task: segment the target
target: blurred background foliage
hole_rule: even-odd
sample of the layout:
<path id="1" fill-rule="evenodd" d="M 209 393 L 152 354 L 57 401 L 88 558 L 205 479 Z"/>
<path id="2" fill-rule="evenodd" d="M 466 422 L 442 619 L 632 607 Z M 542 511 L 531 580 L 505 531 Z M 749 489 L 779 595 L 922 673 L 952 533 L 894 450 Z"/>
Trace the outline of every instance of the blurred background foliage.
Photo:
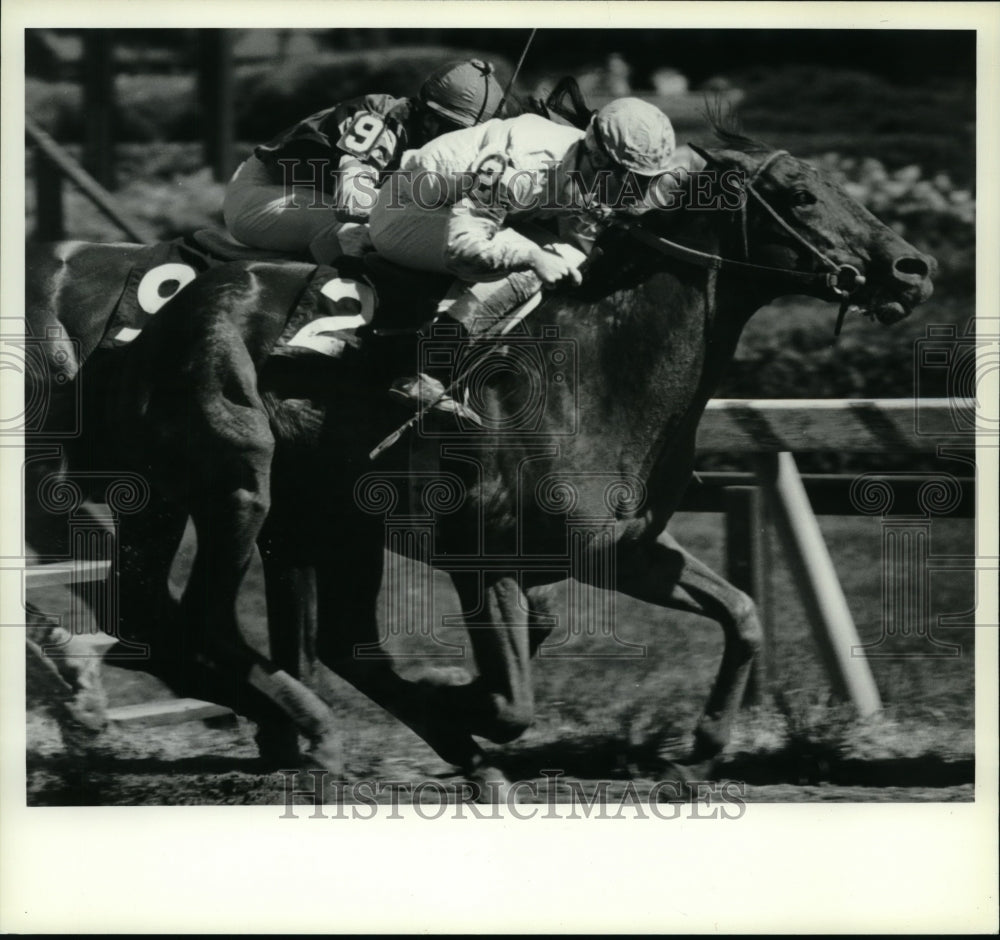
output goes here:
<path id="1" fill-rule="evenodd" d="M 961 337 L 975 310 L 975 33 L 968 31 L 765 30 L 583 30 L 539 30 L 515 89 L 520 95 L 542 93 L 565 74 L 575 75 L 593 105 L 625 93 L 652 99 L 672 117 L 680 138 L 711 144 L 712 132 L 704 117 L 706 102 L 721 99 L 749 133 L 810 160 L 837 179 L 849 193 L 939 263 L 934 296 L 906 321 L 888 330 L 849 318 L 840 340 L 833 340 L 834 307 L 808 298 L 786 298 L 756 314 L 748 327 L 719 397 L 899 397 L 949 394 L 940 374 L 921 375 L 914 363 L 914 345 L 932 324 L 953 324 Z M 320 29 L 312 30 L 235 30 L 237 158 L 301 117 L 346 98 L 369 92 L 413 95 L 429 71 L 451 59 L 477 56 L 492 60 L 504 85 L 528 35 L 528 30 Z M 199 143 L 204 129 L 196 84 L 197 30 L 115 30 L 115 122 L 117 201 L 164 239 L 221 222 L 222 185 L 206 170 Z M 28 30 L 26 36 L 26 111 L 68 149 L 77 153 L 86 118 L 81 105 L 82 36 L 80 30 Z M 69 187 L 65 213 L 72 237 L 116 241 L 121 235 Z M 32 229 L 34 193 L 28 156 L 27 229 Z M 836 469 L 836 454 L 818 469 Z"/>

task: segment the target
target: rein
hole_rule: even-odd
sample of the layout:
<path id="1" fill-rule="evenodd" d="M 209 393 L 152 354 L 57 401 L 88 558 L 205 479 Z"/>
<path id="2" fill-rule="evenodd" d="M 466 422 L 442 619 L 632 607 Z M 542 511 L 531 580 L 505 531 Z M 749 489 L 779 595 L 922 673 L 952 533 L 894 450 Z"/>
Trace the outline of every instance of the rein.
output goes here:
<path id="1" fill-rule="evenodd" d="M 865 277 L 851 264 L 838 264 L 791 227 L 773 208 L 755 188 L 754 183 L 769 166 L 778 159 L 789 154 L 781 149 L 774 152 L 757 168 L 745 184 L 746 192 L 756 200 L 787 234 L 818 258 L 828 270 L 824 272 L 806 272 L 756 264 L 747 260 L 741 261 L 691 248 L 649 232 L 635 223 L 623 227 L 632 237 L 666 256 L 704 268 L 714 273 L 725 272 L 778 276 L 804 287 L 822 287 L 842 300 L 834 335 L 839 335 L 851 296 L 865 284 Z M 749 255 L 747 232 L 747 199 L 740 208 L 745 258 Z"/>

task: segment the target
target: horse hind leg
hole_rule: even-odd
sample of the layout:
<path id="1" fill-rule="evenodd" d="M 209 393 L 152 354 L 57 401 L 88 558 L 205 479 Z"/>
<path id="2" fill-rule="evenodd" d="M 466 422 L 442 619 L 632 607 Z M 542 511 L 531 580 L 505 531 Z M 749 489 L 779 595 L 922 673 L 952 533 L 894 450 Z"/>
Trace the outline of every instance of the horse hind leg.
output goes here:
<path id="1" fill-rule="evenodd" d="M 741 705 L 752 662 L 761 645 L 762 632 L 755 605 L 751 599 L 681 547 L 671 535 L 664 530 L 654 543 L 637 546 L 620 560 L 617 590 L 645 601 L 667 608 L 698 614 L 717 622 L 723 630 L 724 650 L 718 671 L 696 731 L 693 751 L 686 762 L 703 771 L 710 769 L 713 760 L 729 742 L 733 723 Z"/>
<path id="2" fill-rule="evenodd" d="M 267 612 L 269 656 L 276 667 L 296 679 L 301 679 L 302 663 L 306 663 L 306 678 L 311 687 L 316 656 L 316 579 L 313 567 L 297 561 L 285 538 L 275 536 L 271 525 L 267 524 L 258 543 L 263 564 Z M 275 766 L 295 767 L 300 765 L 298 728 L 281 714 L 273 720 L 259 723 L 256 739 L 262 760 Z"/>
<path id="3" fill-rule="evenodd" d="M 339 752 L 333 736 L 332 717 L 325 704 L 299 681 L 247 645 L 236 618 L 236 601 L 270 505 L 270 466 L 275 444 L 269 420 L 256 388 L 257 377 L 252 358 L 235 327 L 215 318 L 203 327 L 213 342 L 201 344 L 196 331 L 191 346 L 175 351 L 193 370 L 181 386 L 169 370 L 164 385 L 155 389 L 146 425 L 154 442 L 152 460 L 159 488 L 188 510 L 196 531 L 197 549 L 182 603 L 183 632 L 179 635 L 180 659 L 187 659 L 192 674 L 202 685 L 201 696 L 221 702 L 260 723 L 277 723 L 287 716 L 312 743 L 313 759 L 331 769 L 339 769 Z"/>
<path id="4" fill-rule="evenodd" d="M 172 638 L 176 637 L 179 629 L 180 604 L 170 590 L 170 574 L 183 539 L 187 518 L 187 513 L 154 495 L 150 503 L 138 512 L 120 514 L 116 524 L 118 575 L 107 588 L 117 593 L 103 606 L 108 614 L 117 613 L 116 622 L 101 625 L 106 632 L 123 642 L 123 647 L 111 654 L 125 662 L 136 655 L 136 648 L 148 644 L 151 660 L 168 653 Z"/>
<path id="5" fill-rule="evenodd" d="M 199 672 L 209 696 L 251 718 L 265 729 L 259 743 L 264 746 L 266 760 L 275 757 L 267 730 L 292 722 L 312 743 L 311 758 L 328 769 L 340 771 L 339 745 L 333 731 L 332 716 L 327 706 L 292 674 L 275 666 L 269 659 L 254 651 L 244 640 L 235 613 L 236 598 L 250 564 L 254 545 L 268 506 L 265 488 L 238 486 L 229 490 L 206 490 L 191 508 L 198 541 L 197 553 L 183 601 L 189 649 L 195 660 L 210 667 Z"/>
<path id="6" fill-rule="evenodd" d="M 551 634 L 558 622 L 559 585 L 566 582 L 550 582 L 530 586 L 525 588 L 528 610 L 528 637 L 530 657 L 534 657 L 540 647 Z"/>
<path id="7" fill-rule="evenodd" d="M 47 711 L 56 721 L 64 744 L 71 755 L 86 756 L 107 725 L 107 697 L 101 679 L 99 659 L 87 649 L 81 638 L 75 637 L 64 626 L 31 603 L 27 603 L 26 658 L 26 685 L 29 695 L 36 693 Z"/>

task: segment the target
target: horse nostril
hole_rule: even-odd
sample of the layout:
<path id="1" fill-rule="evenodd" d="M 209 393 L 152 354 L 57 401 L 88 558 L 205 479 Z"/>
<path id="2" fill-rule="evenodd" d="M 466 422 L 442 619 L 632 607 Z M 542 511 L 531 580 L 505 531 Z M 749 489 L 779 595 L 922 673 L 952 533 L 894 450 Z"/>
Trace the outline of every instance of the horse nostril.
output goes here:
<path id="1" fill-rule="evenodd" d="M 893 273 L 924 278 L 929 277 L 930 269 L 928 264 L 923 258 L 910 256 L 896 259 L 893 265 Z"/>

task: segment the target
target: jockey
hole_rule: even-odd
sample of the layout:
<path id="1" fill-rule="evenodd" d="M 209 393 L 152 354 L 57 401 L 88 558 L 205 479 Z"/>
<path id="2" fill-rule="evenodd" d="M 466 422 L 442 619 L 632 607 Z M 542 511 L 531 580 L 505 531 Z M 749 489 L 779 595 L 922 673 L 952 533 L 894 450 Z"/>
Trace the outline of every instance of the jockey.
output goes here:
<path id="1" fill-rule="evenodd" d="M 405 150 L 418 148 L 442 134 L 494 118 L 504 95 L 493 75 L 493 66 L 480 60 L 452 62 L 429 75 L 416 99 L 376 94 L 353 99 L 309 116 L 260 147 L 236 170 L 226 190 L 223 209 L 227 230 L 241 242 L 257 248 L 310 254 L 319 263 L 328 263 L 342 253 L 353 253 L 366 239 L 363 223 L 374 205 L 377 188 L 390 172 L 396 169 Z"/>
<path id="2" fill-rule="evenodd" d="M 457 321 L 466 336 L 534 295 L 543 286 L 582 282 L 580 268 L 604 222 L 617 210 L 631 214 L 642 211 L 651 182 L 678 184 L 682 174 L 701 160 L 687 147 L 676 147 L 672 123 L 658 108 L 638 98 L 615 99 L 595 114 L 585 131 L 530 114 L 510 119 L 496 119 L 443 136 L 404 157 L 400 170 L 380 191 L 369 221 L 371 239 L 379 254 L 399 264 L 477 282 L 451 301 L 444 318 Z M 396 382 L 393 396 L 423 405 L 440 401 L 441 411 L 462 410 L 447 398 L 440 399 L 441 384 L 426 376 Z"/>

